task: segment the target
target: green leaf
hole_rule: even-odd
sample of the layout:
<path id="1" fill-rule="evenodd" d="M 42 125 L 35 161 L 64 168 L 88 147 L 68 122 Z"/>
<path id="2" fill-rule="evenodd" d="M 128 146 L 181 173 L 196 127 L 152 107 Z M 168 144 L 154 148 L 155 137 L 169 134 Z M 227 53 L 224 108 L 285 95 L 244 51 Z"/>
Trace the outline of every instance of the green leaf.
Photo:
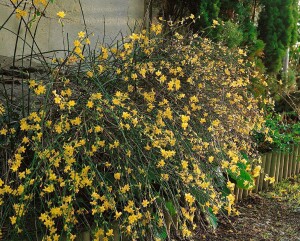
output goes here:
<path id="1" fill-rule="evenodd" d="M 164 226 L 157 234 L 158 237 L 162 240 L 166 240 L 168 236 L 167 233 L 166 229 Z"/>
<path id="2" fill-rule="evenodd" d="M 251 175 L 252 174 L 250 174 L 246 171 L 242 169 L 241 171 L 240 169 L 240 175 L 238 176 L 236 182 L 237 180 L 237 187 L 238 187 L 242 189 L 248 189 L 251 184 L 252 186 L 254 181 L 253 179 Z M 246 186 L 245 184 L 245 180 L 246 181 L 248 182 Z"/>
<path id="3" fill-rule="evenodd" d="M 175 213 L 177 213 L 175 208 L 172 202 L 171 201 L 167 201 L 165 205 L 170 215 L 173 216 L 177 214 Z"/>
<path id="4" fill-rule="evenodd" d="M 209 222 L 213 228 L 214 229 L 216 229 L 218 225 L 218 221 L 217 223 L 218 220 L 214 213 L 213 212 L 212 208 L 208 208 L 208 218 Z"/>
<path id="5" fill-rule="evenodd" d="M 240 163 L 237 163 L 237 165 L 241 170 L 245 170 L 246 168 L 246 164 L 242 163 L 238 162 Z"/>
<path id="6" fill-rule="evenodd" d="M 251 174 L 246 171 L 244 165 L 239 163 L 236 165 L 239 166 L 239 172 L 240 174 L 238 175 L 234 173 L 229 170 L 228 171 L 229 174 L 231 178 L 235 180 L 236 182 L 237 187 L 243 189 L 248 189 L 249 187 L 254 185 L 254 181 Z M 246 184 L 245 186 L 245 182 L 246 180 Z"/>
<path id="7" fill-rule="evenodd" d="M 230 189 L 226 186 L 224 185 L 222 188 L 221 193 L 222 191 L 222 197 L 226 197 L 227 196 L 231 193 Z"/>
<path id="8" fill-rule="evenodd" d="M 241 154 L 244 159 L 248 162 L 249 160 L 249 158 L 246 152 L 242 151 Z"/>

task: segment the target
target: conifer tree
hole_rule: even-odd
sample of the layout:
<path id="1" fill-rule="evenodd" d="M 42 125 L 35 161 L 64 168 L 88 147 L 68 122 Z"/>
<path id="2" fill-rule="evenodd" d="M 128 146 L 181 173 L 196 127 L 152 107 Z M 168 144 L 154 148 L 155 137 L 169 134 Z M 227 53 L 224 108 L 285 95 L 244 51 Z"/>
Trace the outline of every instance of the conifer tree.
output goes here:
<path id="1" fill-rule="evenodd" d="M 298 0 L 262 0 L 263 9 L 260 14 L 258 25 L 259 33 L 259 37 L 265 42 L 264 57 L 264 63 L 269 73 L 273 73 L 275 74 L 279 72 L 282 66 L 282 61 L 287 49 L 296 42 L 297 38 L 297 29 L 298 7 Z"/>

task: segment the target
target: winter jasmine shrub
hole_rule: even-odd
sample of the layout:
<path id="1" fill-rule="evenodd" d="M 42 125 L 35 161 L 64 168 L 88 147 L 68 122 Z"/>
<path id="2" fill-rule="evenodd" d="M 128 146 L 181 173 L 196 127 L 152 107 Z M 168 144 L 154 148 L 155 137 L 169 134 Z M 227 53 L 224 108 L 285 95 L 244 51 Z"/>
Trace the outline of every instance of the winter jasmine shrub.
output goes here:
<path id="1" fill-rule="evenodd" d="M 117 44 L 109 46 L 103 45 L 94 51 L 85 51 L 90 42 L 86 33 L 81 31 L 73 43 L 73 51 L 64 59 L 52 61 L 52 71 L 47 80 L 33 79 L 27 82 L 36 103 L 27 116 L 18 120 L 18 125 L 12 130 L 6 120 L 5 106 L 0 105 L 1 122 L 2 126 L 0 147 L 2 160 L 0 186 L 1 227 L 7 229 L 6 238 L 25 236 L 34 239 L 33 231 L 47 240 L 60 240 L 63 235 L 72 241 L 82 230 L 91 230 L 94 240 L 113 240 L 118 234 L 133 240 L 164 240 L 170 233 L 170 224 L 180 237 L 191 237 L 195 228 L 202 222 L 215 225 L 216 215 L 236 213 L 233 191 L 236 185 L 242 188 L 254 188 L 254 177 L 258 176 L 260 168 L 257 164 L 255 145 L 251 138 L 252 131 L 264 129 L 264 111 L 258 107 L 261 99 L 253 97 L 248 90 L 251 78 L 258 77 L 253 64 L 248 62 L 243 49 L 230 50 L 196 34 L 181 35 L 178 30 L 185 25 L 173 23 L 170 33 L 162 33 L 162 24 L 153 24 L 148 31 L 133 33 Z M 5 152 L 13 139 L 15 148 Z M 60 12 L 57 17 L 63 18 L 64 14 Z"/>

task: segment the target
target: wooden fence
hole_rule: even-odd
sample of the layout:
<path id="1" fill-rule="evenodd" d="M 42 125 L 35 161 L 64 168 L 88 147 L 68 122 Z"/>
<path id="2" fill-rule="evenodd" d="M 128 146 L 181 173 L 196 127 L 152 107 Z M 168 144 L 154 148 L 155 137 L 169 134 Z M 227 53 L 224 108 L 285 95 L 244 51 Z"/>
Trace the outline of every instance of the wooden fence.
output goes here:
<path id="1" fill-rule="evenodd" d="M 288 151 L 275 151 L 268 153 L 262 155 L 262 161 L 261 165 L 262 169 L 261 174 L 256 178 L 255 185 L 255 189 L 251 190 L 244 190 L 237 188 L 235 189 L 236 201 L 241 200 L 246 197 L 251 193 L 257 193 L 264 190 L 268 189 L 271 184 L 267 181 L 264 180 L 266 173 L 270 177 L 275 177 L 275 183 L 282 181 L 282 180 L 300 173 L 300 145 L 291 145 Z"/>

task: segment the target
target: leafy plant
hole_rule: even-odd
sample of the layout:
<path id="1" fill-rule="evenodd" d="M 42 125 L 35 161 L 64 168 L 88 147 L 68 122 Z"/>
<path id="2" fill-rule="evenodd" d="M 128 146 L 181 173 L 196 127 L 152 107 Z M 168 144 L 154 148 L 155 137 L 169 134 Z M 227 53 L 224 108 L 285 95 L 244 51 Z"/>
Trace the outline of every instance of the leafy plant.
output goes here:
<path id="1" fill-rule="evenodd" d="M 266 130 L 264 134 L 262 133 L 256 135 L 256 139 L 261 150 L 262 151 L 268 151 L 272 149 L 278 149 L 283 150 L 287 149 L 293 143 L 298 143 L 300 140 L 300 124 L 297 120 L 296 122 L 292 121 L 290 117 L 294 115 L 293 111 L 292 113 L 286 113 L 282 114 L 274 113 L 269 114 L 266 118 Z"/>
<path id="2" fill-rule="evenodd" d="M 252 131 L 262 129 L 264 124 L 264 112 L 258 107 L 263 98 L 254 98 L 249 89 L 251 78 L 258 75 L 252 63 L 248 62 L 243 49 L 230 49 L 193 33 L 180 34 L 180 28 L 186 26 L 181 22 L 171 24 L 170 33 L 162 33 L 163 24 L 152 24 L 150 29 L 132 33 L 113 45 L 103 45 L 91 51 L 88 33 L 81 30 L 73 42 L 72 51 L 65 51 L 65 58 L 54 58 L 44 63 L 50 70 L 45 77 L 21 81 L 30 90 L 27 97 L 33 102 L 22 114 L 12 117 L 12 107 L 22 108 L 24 101 L 14 102 L 7 98 L 0 107 L 1 134 L 0 153 L 2 160 L 0 186 L 0 229 L 8 230 L 4 237 L 11 240 L 22 237 L 33 239 L 40 236 L 47 240 L 58 240 L 64 237 L 72 241 L 80 230 L 90 230 L 95 239 L 111 240 L 117 231 L 121 236 L 133 239 L 165 239 L 170 234 L 168 216 L 177 216 L 179 227 L 177 231 L 181 237 L 191 237 L 196 224 L 194 217 L 197 211 L 201 211 L 204 217 L 209 219 L 212 226 L 216 227 L 216 216 L 224 208 L 229 214 L 236 211 L 234 207 L 234 196 L 231 192 L 234 184 L 224 191 L 224 187 L 229 175 L 237 180 L 238 185 L 247 188 L 252 188 L 251 167 L 256 165 L 255 144 L 252 139 Z M 58 12 L 57 17 L 62 24 L 65 12 Z M 190 22 L 196 17 L 192 15 L 184 20 Z M 246 161 L 245 154 L 253 161 Z"/>

